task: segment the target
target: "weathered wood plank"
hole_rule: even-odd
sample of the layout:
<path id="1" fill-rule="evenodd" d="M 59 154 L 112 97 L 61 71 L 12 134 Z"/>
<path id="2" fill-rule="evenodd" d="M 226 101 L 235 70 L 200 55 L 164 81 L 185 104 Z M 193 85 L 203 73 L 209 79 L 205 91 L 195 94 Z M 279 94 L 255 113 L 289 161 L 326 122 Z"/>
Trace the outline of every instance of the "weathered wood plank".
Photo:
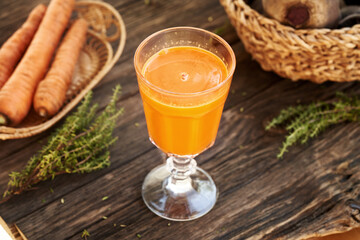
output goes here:
<path id="1" fill-rule="evenodd" d="M 217 143 L 210 153 L 205 153 L 199 162 L 214 178 L 220 190 L 219 200 L 214 210 L 209 214 L 197 221 L 185 223 L 171 223 L 172 228 L 167 227 L 167 221 L 159 218 L 149 212 L 141 200 L 140 189 L 143 178 L 151 168 L 161 162 L 161 155 L 157 150 L 153 150 L 142 156 L 124 164 L 119 168 L 64 196 L 68 209 L 77 209 L 77 212 L 68 211 L 59 201 L 53 202 L 41 209 L 25 217 L 18 222 L 24 231 L 28 232 L 29 236 L 35 239 L 41 237 L 52 238 L 61 233 L 65 234 L 79 230 L 72 238 L 77 239 L 83 228 L 88 229 L 96 239 L 132 239 L 138 233 L 149 239 L 159 239 L 163 238 L 182 239 L 174 228 L 181 229 L 181 236 L 187 237 L 191 236 L 195 239 L 213 238 L 224 239 L 274 239 L 278 236 L 276 232 L 269 236 L 259 230 L 270 230 L 276 223 L 284 222 L 291 216 L 303 215 L 301 224 L 312 224 L 312 220 L 320 217 L 327 221 L 326 215 L 329 207 L 336 205 L 341 196 L 329 190 L 339 188 L 342 175 L 336 176 L 331 170 L 328 177 L 335 178 L 327 186 L 316 180 L 321 168 L 327 166 L 314 160 L 311 156 L 317 149 L 323 150 L 322 141 L 317 141 L 305 150 L 305 155 L 290 154 L 289 158 L 282 160 L 276 160 L 273 148 L 278 144 L 272 138 L 266 137 L 266 133 L 254 134 L 245 127 L 250 125 L 249 129 L 257 129 L 253 126 L 261 124 L 261 120 L 245 119 L 232 108 L 225 112 L 220 132 L 229 136 Z M 347 126 L 348 134 L 340 144 L 335 142 L 329 145 L 333 154 L 340 154 L 344 151 L 356 155 L 360 154 L 360 149 L 354 152 L 347 142 L 360 134 L 360 129 L 354 129 L 353 126 Z M 281 234 L 287 231 L 296 231 L 297 222 L 290 222 L 282 229 Z M 327 134 L 337 138 L 342 134 L 334 129 Z M 120 230 L 112 225 L 126 224 L 128 228 Z M 40 228 L 33 233 L 30 222 Z M 242 149 L 233 144 L 228 144 L 238 142 L 244 145 Z M 299 168 L 303 169 L 303 174 L 294 176 Z M 46 228 L 43 222 L 51 223 L 52 229 Z M 257 107 L 258 111 L 267 103 L 264 99 L 262 104 Z M 110 196 L 106 202 L 101 201 L 102 196 Z M 64 226 L 65 219 L 72 223 Z M 259 137 L 263 137 L 265 141 L 258 141 Z M 238 134 L 225 134 L 230 131 Z M 106 215 L 106 220 L 100 219 Z M 322 205 L 317 203 L 323 201 Z"/>
<path id="2" fill-rule="evenodd" d="M 80 175 L 59 177 L 53 181 L 45 183 L 39 185 L 39 189 L 34 192 L 27 193 L 15 198 L 7 203 L 0 206 L 0 212 L 7 212 L 4 216 L 8 221 L 14 221 L 52 201 L 84 184 L 92 179 L 95 179 L 114 168 L 121 167 L 124 161 L 128 161 L 150 148 L 154 148 L 148 140 L 143 112 L 139 93 L 120 102 L 120 105 L 124 106 L 126 110 L 125 115 L 120 118 L 119 122 L 114 134 L 120 136 L 119 144 L 112 148 L 112 164 L 109 169 L 105 169 L 100 172 L 96 172 L 83 176 Z M 3 171 L 0 176 L 0 191 L 3 192 L 8 179 L 7 175 L 11 170 L 20 169 L 25 163 L 24 159 L 29 159 L 34 152 L 34 146 L 31 144 L 19 151 L 15 151 L 15 153 L 7 157 L 2 161 L 9 164 L 3 164 Z M 56 191 L 51 195 L 49 190 L 50 186 Z M 241 44 L 237 44 L 235 49 L 241 50 Z M 46 141 L 44 139 L 43 143 L 37 142 L 38 148 Z M 243 98 L 237 98 L 232 102 L 239 101 Z M 139 123 L 139 127 L 134 126 L 135 123 Z M 234 85 L 233 89 L 236 90 L 238 88 Z M 21 204 L 31 202 L 33 204 Z M 42 203 L 43 200 L 47 202 Z"/>
<path id="3" fill-rule="evenodd" d="M 360 237 L 360 229 L 358 228 L 351 230 L 351 231 L 340 234 L 335 234 L 319 238 L 315 238 L 307 239 L 308 240 L 358 240 Z"/>
<path id="4" fill-rule="evenodd" d="M 120 139 L 127 139 L 127 141 L 122 141 L 112 148 L 112 166 L 99 172 L 95 172 L 91 174 L 76 175 L 57 178 L 53 181 L 46 183 L 40 185 L 38 190 L 24 194 L 9 201 L 8 203 L 0 205 L 0 212 L 6 212 L 3 216 L 5 218 L 9 221 L 14 221 L 23 216 L 33 211 L 42 206 L 48 203 L 42 203 L 43 198 L 47 202 L 53 201 L 62 195 L 79 187 L 111 170 L 111 168 L 119 167 L 125 162 L 130 160 L 148 149 L 153 147 L 147 139 L 147 135 L 146 131 L 143 131 L 135 133 L 139 129 L 133 124 L 136 122 L 140 123 L 140 127 L 144 127 L 145 123 L 141 111 L 142 106 L 138 104 L 139 102 L 138 97 L 132 97 L 121 103 L 128 109 L 132 109 L 133 111 L 127 112 L 124 117 L 120 117 L 119 123 L 114 132 Z M 8 179 L 5 173 L 6 173 L 12 170 L 21 169 L 26 162 L 33 153 L 34 155 L 34 149 L 30 146 L 2 160 L 5 162 L 11 162 L 17 158 L 18 166 L 13 163 L 9 165 L 2 164 L 4 167 L 4 174 L 1 174 L 0 179 L 0 189 L 2 193 L 5 189 L 5 186 Z M 55 193 L 51 194 L 49 190 L 50 186 L 54 189 Z M 24 204 L 27 202 L 32 202 L 32 204 Z"/>
<path id="5" fill-rule="evenodd" d="M 300 102 L 328 99 L 337 91 L 360 93 L 360 83 L 337 84 L 333 83 L 318 85 L 307 82 L 294 83 L 280 78 L 274 74 L 262 71 L 257 63 L 253 62 L 236 38 L 233 30 L 228 31 L 224 38 L 232 44 L 237 54 L 237 68 L 223 116 L 217 140 L 215 146 L 199 156 L 197 163 L 212 175 L 220 191 L 219 201 L 211 212 L 199 220 L 183 223 L 170 223 L 152 214 L 142 202 L 140 190 L 143 179 L 150 170 L 161 162 L 162 156 L 147 140 L 146 128 L 132 60 L 135 49 L 145 37 L 158 30 L 168 27 L 182 25 L 196 26 L 213 30 L 228 20 L 218 1 L 174 1 L 156 0 L 149 6 L 140 1 L 111 1 L 122 15 L 127 26 L 128 38 L 124 53 L 119 62 L 94 90 L 94 99 L 102 108 L 107 102 L 106 96 L 111 95 L 111 89 L 118 83 L 122 83 L 124 95 L 119 103 L 126 107 L 126 113 L 120 120 L 114 133 L 121 139 L 111 150 L 112 167 L 91 174 L 59 176 L 55 180 L 39 184 L 39 189 L 19 196 L 0 206 L 0 214 L 9 222 L 16 221 L 30 239 L 79 239 L 83 229 L 88 229 L 92 239 L 136 239 L 136 234 L 141 234 L 143 239 L 274 239 L 283 237 L 290 239 L 300 236 L 303 229 L 312 232 L 327 231 L 335 226 L 331 224 L 338 220 L 338 225 L 344 230 L 354 223 L 347 220 L 351 212 L 347 199 L 359 200 L 359 182 L 360 177 L 358 173 L 360 151 L 357 147 L 360 140 L 360 127 L 356 124 L 336 126 L 308 144 L 294 147 L 281 161 L 275 157 L 284 135 L 277 132 L 265 132 L 263 125 L 282 108 Z M 41 147 L 49 133 L 48 131 L 32 138 L 0 142 L 0 191 L 4 190 L 8 171 L 20 169 L 34 152 Z M 18 1 L 0 1 L 0 10 L 0 43 L 26 18 L 26 13 L 38 2 L 46 2 L 37 0 L 28 5 Z M 350 167 L 337 169 L 344 162 L 348 162 Z M 52 194 L 49 190 L 49 186 L 56 191 Z M 109 196 L 108 200 L 102 201 L 103 196 Z M 63 205 L 60 201 L 61 197 L 66 201 Z M 208 22 L 209 15 L 215 20 Z M 141 123 L 139 127 L 134 126 L 135 122 Z M 126 224 L 124 229 L 119 224 Z"/>
<path id="6" fill-rule="evenodd" d="M 144 146 L 153 147 L 147 140 L 146 131 L 142 131 L 143 135 L 136 132 L 135 121 L 144 126 L 144 120 L 138 92 L 137 84 L 133 67 L 132 59 L 135 49 L 142 39 L 137 42 L 130 47 L 125 48 L 124 54 L 128 59 L 124 62 L 120 61 L 121 67 L 115 67 L 97 88 L 94 89 L 94 102 L 100 102 L 100 108 L 104 107 L 107 102 L 105 96 L 110 96 L 112 92 L 111 90 L 117 83 L 121 83 L 123 87 L 123 96 L 120 104 L 125 106 L 127 112 L 124 118 L 119 121 L 115 134 L 126 139 L 131 139 L 131 141 L 126 141 L 116 148 L 120 152 L 126 152 L 126 157 L 121 156 L 115 158 L 113 167 L 118 167 L 122 163 L 118 159 L 124 159 L 128 160 L 148 149 Z M 43 199 L 47 202 L 51 201 L 85 183 L 109 170 L 105 170 L 100 173 L 94 173 L 94 175 L 82 177 L 79 181 L 72 180 L 80 177 L 70 176 L 68 180 L 64 182 L 62 179 L 40 185 L 41 190 L 36 193 L 25 194 L 19 198 L 26 198 L 25 202 L 33 202 L 28 205 L 23 204 L 19 207 L 16 200 L 10 202 L 6 205 L 0 206 L 0 213 L 2 207 L 7 209 L 5 216 L 9 221 L 13 221 L 47 204 L 48 203 L 42 203 Z M 21 169 L 27 161 L 45 142 L 50 130 L 40 135 L 26 139 L 2 141 L 0 145 L 0 158 L 5 163 L 1 165 L 0 182 L 0 191 L 5 190 L 7 180 L 7 176 L 10 171 Z M 137 4 L 135 9 L 133 0 L 127 3 L 117 3 L 120 7 L 125 6 L 132 10 L 128 16 L 132 20 L 134 25 L 139 25 L 143 20 L 134 17 L 134 12 L 138 12 L 140 8 L 145 11 L 144 16 L 151 17 L 151 10 L 149 13 L 149 7 L 144 4 Z M 57 188 L 56 194 L 48 196 L 50 186 Z M 218 9 L 205 9 L 211 13 L 216 14 Z M 169 18 L 173 13 L 169 12 L 161 18 Z M 237 42 L 234 32 L 230 32 L 230 38 L 235 39 Z M 128 38 L 133 38 L 132 31 L 128 31 Z M 176 6 L 170 5 L 171 10 L 176 11 Z M 152 33 L 153 29 L 147 29 L 149 35 Z M 113 149 L 113 155 L 118 155 L 117 151 Z M 226 16 L 222 15 L 222 19 L 226 22 Z M 205 20 L 205 26 L 210 24 Z M 127 17 L 123 16 L 125 22 Z M 57 182 L 61 182 L 59 187 Z M 217 24 L 223 24 L 221 21 Z M 217 7 L 221 10 L 221 6 Z M 4 20 L 3 24 L 7 24 Z M 202 17 L 206 20 L 207 17 Z M 27 8 L 31 9 L 32 6 Z M 134 43 L 134 41 L 129 42 Z"/>

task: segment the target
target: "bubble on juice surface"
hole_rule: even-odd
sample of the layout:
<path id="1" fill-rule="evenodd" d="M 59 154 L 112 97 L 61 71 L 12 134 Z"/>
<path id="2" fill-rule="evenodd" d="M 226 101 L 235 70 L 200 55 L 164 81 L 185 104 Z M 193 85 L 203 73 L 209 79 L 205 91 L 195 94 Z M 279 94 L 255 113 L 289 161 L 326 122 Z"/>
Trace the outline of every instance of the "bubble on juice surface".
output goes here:
<path id="1" fill-rule="evenodd" d="M 189 77 L 189 74 L 185 72 L 183 72 L 179 75 L 181 76 L 181 81 L 185 82 L 188 81 Z"/>
<path id="2" fill-rule="evenodd" d="M 167 54 L 169 52 L 168 48 L 165 48 L 163 49 L 157 53 L 159 54 L 157 55 L 161 56 Z"/>

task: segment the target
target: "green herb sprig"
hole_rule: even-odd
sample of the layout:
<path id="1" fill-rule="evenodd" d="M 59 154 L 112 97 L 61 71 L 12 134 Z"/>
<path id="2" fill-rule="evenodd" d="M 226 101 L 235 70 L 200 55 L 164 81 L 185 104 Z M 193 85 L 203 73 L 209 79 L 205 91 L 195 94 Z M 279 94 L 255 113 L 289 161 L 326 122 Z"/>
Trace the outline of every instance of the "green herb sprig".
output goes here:
<path id="1" fill-rule="evenodd" d="M 86 240 L 87 240 L 87 237 L 90 237 L 90 234 L 85 228 L 82 233 L 81 238 L 82 238 Z"/>
<path id="2" fill-rule="evenodd" d="M 99 104 L 90 105 L 92 98 L 92 91 L 87 94 L 81 104 L 73 114 L 67 117 L 63 125 L 55 131 L 49 139 L 47 145 L 42 148 L 38 153 L 31 158 L 24 169 L 18 172 L 13 172 L 9 174 L 10 179 L 8 183 L 8 189 L 3 193 L 3 198 L 0 203 L 4 202 L 14 195 L 20 194 L 24 191 L 30 190 L 36 183 L 50 179 L 54 179 L 57 175 L 68 173 L 87 173 L 110 166 L 110 154 L 108 148 L 118 139 L 112 135 L 118 118 L 123 112 L 123 108 L 117 109 L 116 102 L 121 92 L 121 87 L 118 85 L 114 90 L 112 98 L 100 115 L 96 117 L 96 112 Z"/>
<path id="3" fill-rule="evenodd" d="M 282 110 L 278 116 L 272 119 L 270 123 L 266 126 L 266 130 L 269 130 L 277 126 L 284 125 L 288 133 L 277 157 L 282 158 L 285 152 L 287 152 L 289 147 L 299 142 L 303 144 L 307 142 L 310 139 L 315 137 L 320 133 L 332 125 L 333 125 L 345 122 L 357 122 L 360 118 L 360 99 L 356 96 L 349 97 L 341 93 L 337 93 L 337 97 L 331 101 L 312 103 L 308 105 L 300 105 Z"/>

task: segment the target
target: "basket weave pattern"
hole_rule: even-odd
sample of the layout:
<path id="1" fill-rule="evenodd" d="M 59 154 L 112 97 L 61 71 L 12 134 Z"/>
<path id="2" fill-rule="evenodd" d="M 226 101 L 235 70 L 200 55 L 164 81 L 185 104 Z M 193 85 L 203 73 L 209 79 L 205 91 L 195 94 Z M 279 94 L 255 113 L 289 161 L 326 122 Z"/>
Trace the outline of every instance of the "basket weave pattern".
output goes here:
<path id="1" fill-rule="evenodd" d="M 261 66 L 264 70 L 276 72 L 280 76 L 296 81 L 300 79 L 310 80 L 317 83 L 321 83 L 328 80 L 332 81 L 341 82 L 360 80 L 360 25 L 356 25 L 351 28 L 333 29 L 295 29 L 291 27 L 283 25 L 275 20 L 267 18 L 257 12 L 250 7 L 242 0 L 220 0 L 246 49 Z"/>

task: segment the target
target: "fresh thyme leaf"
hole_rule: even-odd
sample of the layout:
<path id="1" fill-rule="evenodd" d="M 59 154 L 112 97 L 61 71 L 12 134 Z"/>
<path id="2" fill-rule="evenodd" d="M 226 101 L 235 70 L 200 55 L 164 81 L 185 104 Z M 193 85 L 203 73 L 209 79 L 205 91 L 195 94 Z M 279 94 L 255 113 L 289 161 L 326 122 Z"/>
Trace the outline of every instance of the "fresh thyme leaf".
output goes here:
<path id="1" fill-rule="evenodd" d="M 310 139 L 315 137 L 330 126 L 345 122 L 355 122 L 359 121 L 360 115 L 360 99 L 356 96 L 349 97 L 342 93 L 337 93 L 336 98 L 326 102 L 322 102 L 312 103 L 308 105 L 299 105 L 295 107 L 289 107 L 282 110 L 278 116 L 272 119 L 266 127 L 266 131 L 277 126 L 284 126 L 288 133 L 277 157 L 281 159 L 289 147 L 299 142 L 303 144 L 307 142 Z"/>
<path id="2" fill-rule="evenodd" d="M 83 239 L 87 240 L 87 237 L 90 237 L 90 233 L 85 229 L 84 229 L 82 234 L 81 237 L 81 238 L 85 238 Z"/>
<path id="3" fill-rule="evenodd" d="M 121 92 L 121 87 L 118 85 L 114 90 L 113 95 L 109 103 L 100 115 L 96 116 L 98 105 L 96 104 L 91 105 L 92 95 L 92 91 L 87 94 L 81 104 L 74 113 L 66 118 L 63 125 L 57 129 L 50 137 L 47 144 L 35 155 L 31 158 L 24 169 L 18 172 L 11 172 L 7 190 L 3 193 L 3 198 L 0 203 L 8 200 L 11 196 L 19 194 L 30 189 L 39 182 L 54 178 L 58 175 L 68 173 L 87 173 L 110 166 L 110 155 L 108 148 L 118 139 L 112 135 L 118 118 L 123 112 L 123 108 L 117 109 L 116 102 Z"/>

